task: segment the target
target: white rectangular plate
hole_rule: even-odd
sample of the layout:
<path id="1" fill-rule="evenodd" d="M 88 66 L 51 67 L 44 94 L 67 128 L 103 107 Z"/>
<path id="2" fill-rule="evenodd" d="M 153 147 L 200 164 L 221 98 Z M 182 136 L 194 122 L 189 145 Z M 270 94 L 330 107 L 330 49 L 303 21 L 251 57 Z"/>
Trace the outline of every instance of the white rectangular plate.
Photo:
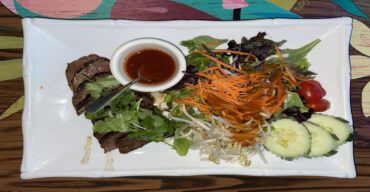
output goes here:
<path id="1" fill-rule="evenodd" d="M 352 178 L 356 176 L 353 158 L 352 142 L 342 145 L 335 156 L 311 159 L 302 158 L 292 161 L 282 160 L 268 152 L 264 152 L 268 163 L 263 163 L 258 155 L 252 158 L 252 164 L 248 167 L 223 162 L 218 165 L 208 161 L 202 161 L 199 156 L 198 151 L 190 151 L 188 155 L 184 157 L 179 156 L 169 146 L 159 143 L 151 143 L 139 149 L 128 154 L 119 154 L 118 149 L 112 153 L 114 161 L 114 171 L 105 170 L 106 156 L 95 138 L 91 147 L 91 154 L 89 163 L 84 165 L 80 163 L 83 154 L 87 136 L 92 135 L 92 123 L 83 116 L 77 116 L 71 102 L 72 93 L 68 87 L 65 75 L 65 70 L 68 63 L 81 57 L 93 53 L 110 58 L 114 50 L 123 43 L 133 39 L 144 37 L 154 37 L 167 40 L 179 46 L 185 52 L 185 48 L 178 45 L 181 41 L 201 35 L 208 35 L 218 38 L 234 39 L 240 41 L 242 36 L 251 37 L 262 31 L 267 32 L 269 38 L 278 41 L 285 39 L 288 41 L 282 48 L 298 48 L 319 38 L 323 41 L 310 52 L 308 58 L 312 64 L 311 70 L 318 73 L 317 78 L 327 90 L 327 98 L 331 103 L 331 109 L 326 113 L 352 120 L 351 115 L 349 97 L 350 68 L 349 57 L 349 41 L 352 22 L 350 18 L 338 18 L 334 19 L 306 20 L 281 19 L 231 22 L 185 21 L 149 22 L 115 20 L 86 21 L 71 21 L 40 19 L 24 19 L 23 23 L 25 39 L 24 56 L 24 74 L 26 102 L 23 118 L 24 153 L 21 171 L 21 177 L 25 179 L 32 178 L 61 176 L 76 177 L 103 177 L 126 176 L 155 175 L 195 175 L 218 174 L 267 176 L 305 175 Z"/>

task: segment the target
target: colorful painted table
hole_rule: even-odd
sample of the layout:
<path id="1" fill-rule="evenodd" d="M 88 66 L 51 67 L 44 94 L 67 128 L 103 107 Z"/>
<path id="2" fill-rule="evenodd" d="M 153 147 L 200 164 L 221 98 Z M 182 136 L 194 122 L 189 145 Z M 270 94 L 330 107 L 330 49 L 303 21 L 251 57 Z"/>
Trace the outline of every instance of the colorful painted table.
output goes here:
<path id="1" fill-rule="evenodd" d="M 0 6 L 0 168 L 0 191 L 147 191 L 237 191 L 242 190 L 265 191 L 370 191 L 370 79 L 370 18 L 370 0 L 238 0 L 113 0 L 58 0 L 48 1 L 26 0 L 0 0 L 4 4 Z M 157 20 L 190 19 L 213 20 L 235 20 L 273 18 L 325 18 L 339 16 L 353 16 L 354 22 L 350 51 L 352 69 L 351 94 L 352 110 L 356 135 L 354 142 L 355 159 L 358 175 L 356 179 L 338 179 L 318 177 L 258 177 L 222 176 L 166 177 L 142 177 L 98 179 L 63 178 L 53 178 L 21 181 L 19 177 L 19 171 L 22 155 L 21 111 L 23 107 L 23 87 L 21 63 L 23 42 L 21 24 L 21 17 L 41 17 L 71 19 L 110 19 Z"/>

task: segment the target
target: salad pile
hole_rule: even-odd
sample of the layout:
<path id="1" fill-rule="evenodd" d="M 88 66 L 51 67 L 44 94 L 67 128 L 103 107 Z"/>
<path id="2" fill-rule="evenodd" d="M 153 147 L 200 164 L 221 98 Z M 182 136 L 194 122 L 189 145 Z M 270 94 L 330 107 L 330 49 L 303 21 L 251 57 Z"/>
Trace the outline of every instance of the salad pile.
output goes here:
<path id="1" fill-rule="evenodd" d="M 95 113 L 85 113 L 85 117 L 92 120 L 94 132 L 98 133 L 121 132 L 127 133 L 129 138 L 164 143 L 171 146 L 180 155 L 187 155 L 189 148 L 199 151 L 201 156 L 218 164 L 222 160 L 233 162 L 238 162 L 242 165 L 249 166 L 252 155 L 259 154 L 264 161 L 263 150 L 265 149 L 286 160 L 290 160 L 300 157 L 310 157 L 329 156 L 334 154 L 339 145 L 351 140 L 353 134 L 347 120 L 319 113 L 328 110 L 331 103 L 325 99 L 326 92 L 319 82 L 314 80 L 316 74 L 309 70 L 310 64 L 306 56 L 321 40 L 316 40 L 298 49 L 279 49 L 286 41 L 275 42 L 265 38 L 266 33 L 259 33 L 255 36 L 250 38 L 243 37 L 239 43 L 234 40 L 218 39 L 208 36 L 199 36 L 189 40 L 182 41 L 181 45 L 187 48 L 189 53 L 186 57 L 188 65 L 184 78 L 176 85 L 169 90 L 148 94 L 141 93 L 129 90 L 113 101 L 105 108 Z M 111 75 L 98 80 L 87 83 L 86 88 L 92 98 L 96 99 L 121 86 Z M 224 49 L 217 49 L 222 45 L 228 48 Z"/>

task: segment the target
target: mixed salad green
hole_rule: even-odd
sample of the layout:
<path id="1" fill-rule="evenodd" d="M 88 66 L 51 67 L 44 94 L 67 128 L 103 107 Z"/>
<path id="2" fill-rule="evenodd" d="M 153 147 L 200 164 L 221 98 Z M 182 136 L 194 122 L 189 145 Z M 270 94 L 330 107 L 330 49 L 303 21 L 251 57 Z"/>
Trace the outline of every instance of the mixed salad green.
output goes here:
<path id="1" fill-rule="evenodd" d="M 145 140 L 155 142 L 162 142 L 172 147 L 180 155 L 187 155 L 189 148 L 198 149 L 201 155 L 218 164 L 220 160 L 237 161 L 243 165 L 249 165 L 251 156 L 259 153 L 264 160 L 262 153 L 264 148 L 282 158 L 290 160 L 300 157 L 309 157 L 328 156 L 334 154 L 339 145 L 351 140 L 352 133 L 348 122 L 334 117 L 317 113 L 324 111 L 330 107 L 330 103 L 323 99 L 326 93 L 318 81 L 314 81 L 315 73 L 309 71 L 310 64 L 306 56 L 321 40 L 316 40 L 298 49 L 279 49 L 286 41 L 275 42 L 265 38 L 266 33 L 260 33 L 249 39 L 244 36 L 239 44 L 235 40 L 219 39 L 208 36 L 199 36 L 189 40 L 182 41 L 181 45 L 187 48 L 189 53 L 186 57 L 188 65 L 184 78 L 173 88 L 157 93 L 140 93 L 129 89 L 103 109 L 95 113 L 85 113 L 85 117 L 93 121 L 93 129 L 95 133 L 127 132 L 129 138 Z M 86 84 L 86 89 L 94 100 L 121 86 L 112 76 L 108 76 Z M 216 49 L 220 46 L 227 44 L 227 49 Z"/>

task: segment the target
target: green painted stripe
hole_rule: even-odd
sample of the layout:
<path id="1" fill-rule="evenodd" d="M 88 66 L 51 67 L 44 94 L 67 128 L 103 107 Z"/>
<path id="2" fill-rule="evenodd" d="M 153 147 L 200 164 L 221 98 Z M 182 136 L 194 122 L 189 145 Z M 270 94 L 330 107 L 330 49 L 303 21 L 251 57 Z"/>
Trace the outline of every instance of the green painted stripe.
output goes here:
<path id="1" fill-rule="evenodd" d="M 22 59 L 12 59 L 14 60 L 10 60 L 0 61 L 0 81 L 4 81 L 18 78 L 22 77 Z"/>
<path id="2" fill-rule="evenodd" d="M 5 36 L 0 36 L 0 49 L 18 49 L 23 48 L 23 38 L 21 37 Z"/>
<path id="3" fill-rule="evenodd" d="M 12 115 L 13 114 L 18 112 L 22 110 L 24 106 L 24 101 L 25 97 L 23 96 L 21 97 L 15 102 L 6 109 L 0 116 L 0 120 L 4 119 Z"/>

